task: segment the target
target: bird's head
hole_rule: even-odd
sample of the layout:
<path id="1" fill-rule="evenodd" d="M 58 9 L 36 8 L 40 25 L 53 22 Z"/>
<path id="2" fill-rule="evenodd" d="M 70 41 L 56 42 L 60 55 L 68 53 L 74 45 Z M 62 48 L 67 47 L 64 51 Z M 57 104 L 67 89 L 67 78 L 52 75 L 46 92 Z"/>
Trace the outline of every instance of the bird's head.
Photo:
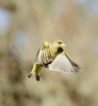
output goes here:
<path id="1" fill-rule="evenodd" d="M 65 46 L 64 42 L 61 40 L 57 40 L 53 41 L 54 48 L 55 47 L 57 48 Z"/>

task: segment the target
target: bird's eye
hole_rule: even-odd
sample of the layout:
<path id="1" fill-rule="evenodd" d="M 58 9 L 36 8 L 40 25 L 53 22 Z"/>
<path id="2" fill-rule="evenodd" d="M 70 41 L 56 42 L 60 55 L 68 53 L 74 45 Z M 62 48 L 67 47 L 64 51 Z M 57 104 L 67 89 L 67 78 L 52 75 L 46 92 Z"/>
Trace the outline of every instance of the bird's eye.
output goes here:
<path id="1" fill-rule="evenodd" d="M 60 44 L 61 44 L 61 42 L 57 42 Z"/>

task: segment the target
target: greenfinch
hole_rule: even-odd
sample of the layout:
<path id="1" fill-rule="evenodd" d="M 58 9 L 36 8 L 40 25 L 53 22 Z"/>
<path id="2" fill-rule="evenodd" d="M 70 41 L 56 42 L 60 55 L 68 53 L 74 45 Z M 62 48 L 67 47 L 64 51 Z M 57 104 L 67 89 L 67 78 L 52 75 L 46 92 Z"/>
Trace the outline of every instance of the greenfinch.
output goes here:
<path id="1" fill-rule="evenodd" d="M 78 72 L 80 68 L 76 63 L 72 61 L 66 52 L 63 48 L 63 46 L 65 46 L 64 42 L 61 40 L 56 40 L 54 41 L 49 42 L 45 41 L 43 42 L 37 53 L 36 58 L 34 62 L 33 68 L 29 75 L 27 75 L 28 78 L 32 78 L 32 77 L 37 81 L 41 80 L 40 79 L 40 74 L 42 67 L 48 68 L 50 70 L 64 72 Z"/>

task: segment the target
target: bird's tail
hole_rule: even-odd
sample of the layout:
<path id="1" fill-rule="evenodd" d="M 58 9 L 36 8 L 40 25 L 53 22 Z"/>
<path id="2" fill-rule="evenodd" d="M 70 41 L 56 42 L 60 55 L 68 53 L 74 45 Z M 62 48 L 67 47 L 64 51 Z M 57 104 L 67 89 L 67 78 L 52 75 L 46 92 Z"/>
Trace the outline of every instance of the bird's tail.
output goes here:
<path id="1" fill-rule="evenodd" d="M 43 66 L 39 64 L 34 63 L 33 68 L 29 75 L 27 75 L 27 78 L 33 78 L 37 81 L 40 81 L 40 72 Z"/>
<path id="2" fill-rule="evenodd" d="M 27 78 L 33 78 L 37 81 L 40 81 L 40 75 L 38 75 L 35 73 L 29 73 L 31 74 L 27 75 Z"/>

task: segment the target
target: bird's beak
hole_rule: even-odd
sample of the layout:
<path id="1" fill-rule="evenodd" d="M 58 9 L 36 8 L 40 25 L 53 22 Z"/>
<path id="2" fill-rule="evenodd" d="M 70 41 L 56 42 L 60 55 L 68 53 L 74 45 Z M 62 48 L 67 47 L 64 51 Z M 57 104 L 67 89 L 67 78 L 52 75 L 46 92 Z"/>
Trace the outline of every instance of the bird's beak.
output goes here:
<path id="1" fill-rule="evenodd" d="M 63 42 L 61 45 L 62 47 L 65 46 L 66 46 Z"/>

